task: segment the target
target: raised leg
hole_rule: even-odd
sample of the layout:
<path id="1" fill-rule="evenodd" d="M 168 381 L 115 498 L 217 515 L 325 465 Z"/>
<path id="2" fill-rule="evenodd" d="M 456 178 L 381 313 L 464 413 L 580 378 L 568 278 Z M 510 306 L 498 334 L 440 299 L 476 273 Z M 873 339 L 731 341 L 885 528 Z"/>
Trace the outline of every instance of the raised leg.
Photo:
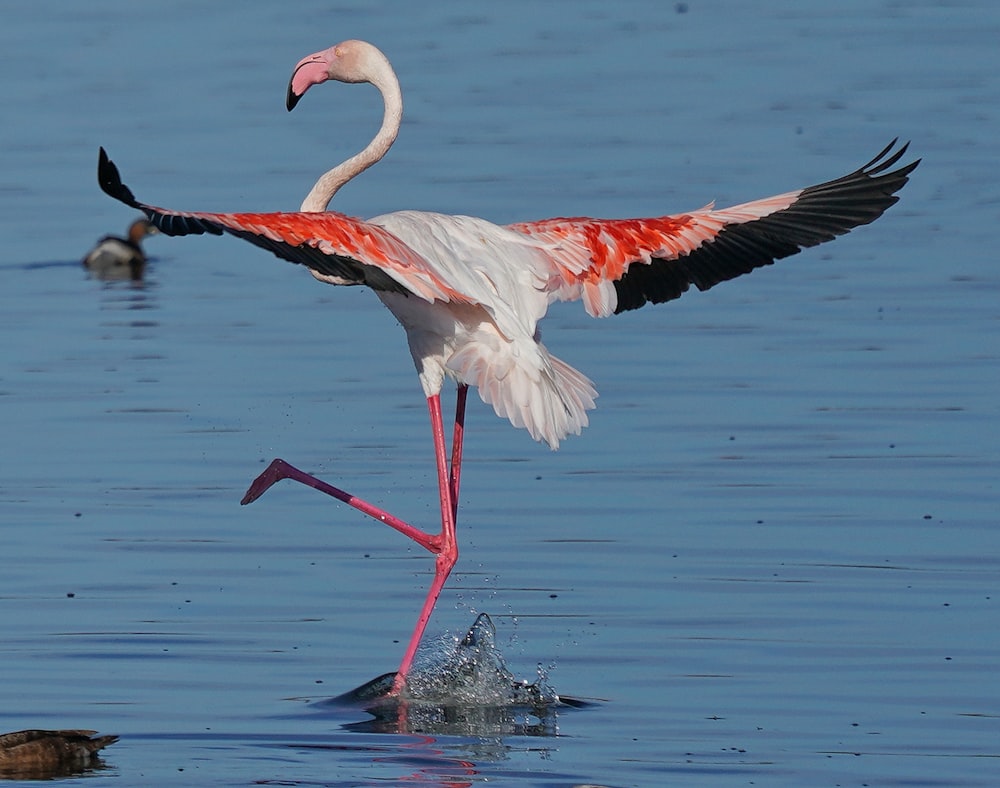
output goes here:
<path id="1" fill-rule="evenodd" d="M 327 483 L 301 470 L 281 459 L 275 459 L 253 482 L 241 501 L 243 506 L 256 500 L 275 483 L 284 479 L 290 479 L 316 489 L 349 505 L 404 534 L 431 552 L 437 552 L 437 537 L 411 525 L 380 508 Z"/>
<path id="2" fill-rule="evenodd" d="M 438 598 L 457 559 L 456 522 L 463 446 L 465 410 L 468 386 L 460 385 L 458 389 L 450 468 L 446 457 L 445 438 L 439 395 L 427 398 L 434 441 L 442 522 L 440 534 L 429 534 L 411 525 L 380 508 L 310 475 L 277 458 L 253 482 L 240 503 L 245 504 L 253 502 L 275 483 L 283 479 L 290 479 L 323 492 L 351 506 L 407 536 L 435 555 L 435 575 L 424 601 L 414 630 L 396 676 L 393 691 L 398 694 L 403 688 L 417 650 Z"/>

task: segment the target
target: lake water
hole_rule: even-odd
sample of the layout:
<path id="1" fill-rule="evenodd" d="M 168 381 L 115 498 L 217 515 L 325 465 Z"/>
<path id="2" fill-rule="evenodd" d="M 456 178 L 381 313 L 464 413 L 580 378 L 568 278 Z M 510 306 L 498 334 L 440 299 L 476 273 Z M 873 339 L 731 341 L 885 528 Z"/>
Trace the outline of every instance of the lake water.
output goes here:
<path id="1" fill-rule="evenodd" d="M 1000 6 L 987 0 L 805 4 L 797 2 L 359 3 L 35 3 L 7 3 L 0 14 L 2 203 L 0 551 L 0 730 L 83 727 L 121 735 L 87 785 L 582 785 L 994 785 L 1000 781 L 1000 277 L 994 236 L 1000 212 Z M 543 729 L 377 732 L 364 711 L 322 702 L 396 667 L 433 566 L 401 536 L 314 492 L 287 482 L 248 508 L 237 502 L 269 459 L 278 455 L 424 526 L 435 527 L 437 501 L 424 404 L 401 331 L 370 291 L 320 286 L 307 273 L 232 238 L 148 239 L 153 261 L 145 287 L 88 280 L 77 261 L 101 234 L 122 231 L 134 215 L 96 187 L 97 147 L 105 145 L 140 200 L 189 210 L 294 210 L 320 171 L 360 149 L 377 127 L 381 109 L 375 89 L 331 84 L 311 92 L 291 116 L 282 105 L 290 69 L 301 56 L 355 36 L 379 44 L 401 74 L 407 119 L 391 155 L 336 197 L 336 209 L 363 217 L 403 207 L 467 213 L 505 222 L 559 215 L 644 216 L 746 201 L 833 178 L 860 166 L 898 134 L 923 161 L 898 204 L 872 226 L 709 292 L 597 322 L 576 303 L 555 307 L 543 326 L 548 347 L 593 378 L 602 394 L 590 428 L 553 454 L 471 397 L 459 527 L 462 555 L 430 628 L 461 635 L 481 611 L 490 613 L 509 669 L 593 705 L 560 709 Z"/>

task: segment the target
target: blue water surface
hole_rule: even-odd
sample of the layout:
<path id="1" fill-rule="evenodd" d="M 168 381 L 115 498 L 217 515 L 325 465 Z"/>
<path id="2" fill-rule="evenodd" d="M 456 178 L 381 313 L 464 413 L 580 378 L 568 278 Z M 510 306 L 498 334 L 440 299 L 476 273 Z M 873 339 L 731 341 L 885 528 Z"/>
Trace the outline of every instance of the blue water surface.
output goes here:
<path id="1" fill-rule="evenodd" d="M 121 736 L 86 784 L 476 785 L 995 785 L 1000 774 L 1000 500 L 1000 281 L 994 236 L 1000 213 L 1000 9 L 993 2 L 800 2 L 354 3 L 38 2 L 5 4 L 0 29 L 1 276 L 0 455 L 0 728 L 91 728 Z M 483 731 L 380 734 L 362 726 L 368 715 L 319 703 L 396 667 L 432 570 L 432 560 L 397 534 L 314 492 L 285 482 L 249 508 L 238 503 L 249 481 L 276 455 L 433 529 L 437 494 L 422 396 L 401 330 L 369 291 L 318 285 L 305 271 L 231 238 L 150 238 L 151 269 L 144 287 L 88 279 L 78 261 L 101 234 L 123 231 L 134 215 L 96 187 L 97 147 L 105 145 L 140 200 L 190 210 L 294 210 L 319 173 L 362 148 L 377 128 L 382 109 L 373 87 L 332 84 L 311 91 L 290 116 L 283 107 L 286 82 L 298 58 L 347 38 L 367 38 L 389 54 L 403 85 L 407 115 L 391 154 L 336 196 L 336 209 L 362 217 L 405 207 L 473 214 L 502 223 L 557 215 L 644 216 L 736 203 L 831 179 L 860 166 L 897 135 L 923 160 L 898 204 L 874 225 L 716 289 L 599 322 L 576 304 L 555 305 L 543 326 L 547 347 L 594 379 L 601 396 L 590 427 L 553 454 L 471 397 L 459 527 L 462 555 L 430 628 L 460 633 L 486 610 L 510 669 L 595 704 L 563 711 L 544 737 Z"/>

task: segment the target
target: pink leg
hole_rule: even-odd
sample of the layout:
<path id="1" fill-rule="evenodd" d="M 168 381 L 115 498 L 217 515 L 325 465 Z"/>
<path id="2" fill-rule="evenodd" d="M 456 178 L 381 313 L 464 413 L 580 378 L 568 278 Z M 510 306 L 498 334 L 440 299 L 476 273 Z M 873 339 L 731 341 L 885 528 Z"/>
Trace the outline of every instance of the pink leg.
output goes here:
<path id="1" fill-rule="evenodd" d="M 439 397 L 428 399 L 434 437 L 442 517 L 442 529 L 440 537 L 440 549 L 435 558 L 435 575 L 426 597 L 409 644 L 401 662 L 392 690 L 398 694 L 403 688 L 418 647 L 442 589 L 458 557 L 456 526 L 464 431 L 465 410 L 468 386 L 460 385 L 457 393 L 455 421 L 450 471 L 446 462 L 444 430 Z"/>
<path id="2" fill-rule="evenodd" d="M 460 383 L 457 390 L 455 423 L 453 433 L 453 441 L 451 465 L 450 486 L 451 498 L 453 506 L 453 517 L 457 520 L 457 514 L 464 435 L 464 423 L 468 390 L 468 385 Z"/>
<path id="3" fill-rule="evenodd" d="M 439 395 L 427 398 L 434 440 L 442 520 L 441 534 L 428 534 L 380 508 L 312 476 L 279 459 L 275 459 L 253 482 L 241 502 L 246 505 L 256 500 L 273 484 L 283 479 L 292 479 L 325 493 L 349 505 L 404 534 L 435 555 L 435 575 L 426 597 L 408 646 L 398 670 L 392 691 L 398 694 L 403 688 L 418 647 L 441 591 L 457 559 L 456 521 L 461 468 L 467 386 L 460 384 L 458 391 L 450 470 L 446 456 L 444 429 Z"/>
<path id="4" fill-rule="evenodd" d="M 241 505 L 252 503 L 260 497 L 274 484 L 284 479 L 290 479 L 323 492 L 349 505 L 404 534 L 431 552 L 436 552 L 437 537 L 426 533 L 380 508 L 327 483 L 295 467 L 280 458 L 273 460 L 270 464 L 253 482 L 241 501 Z"/>

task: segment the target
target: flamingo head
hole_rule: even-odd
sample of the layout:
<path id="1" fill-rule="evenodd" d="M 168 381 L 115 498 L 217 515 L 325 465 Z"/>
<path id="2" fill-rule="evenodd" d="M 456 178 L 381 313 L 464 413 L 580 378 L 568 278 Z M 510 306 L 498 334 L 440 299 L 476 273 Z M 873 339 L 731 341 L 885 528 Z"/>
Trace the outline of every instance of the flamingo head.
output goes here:
<path id="1" fill-rule="evenodd" d="M 305 57 L 296 65 L 289 83 L 286 100 L 287 109 L 291 111 L 310 87 L 332 79 L 347 83 L 372 82 L 377 76 L 382 65 L 388 66 L 388 62 L 383 54 L 374 46 L 366 42 L 358 40 L 347 40 L 327 49 Z"/>

